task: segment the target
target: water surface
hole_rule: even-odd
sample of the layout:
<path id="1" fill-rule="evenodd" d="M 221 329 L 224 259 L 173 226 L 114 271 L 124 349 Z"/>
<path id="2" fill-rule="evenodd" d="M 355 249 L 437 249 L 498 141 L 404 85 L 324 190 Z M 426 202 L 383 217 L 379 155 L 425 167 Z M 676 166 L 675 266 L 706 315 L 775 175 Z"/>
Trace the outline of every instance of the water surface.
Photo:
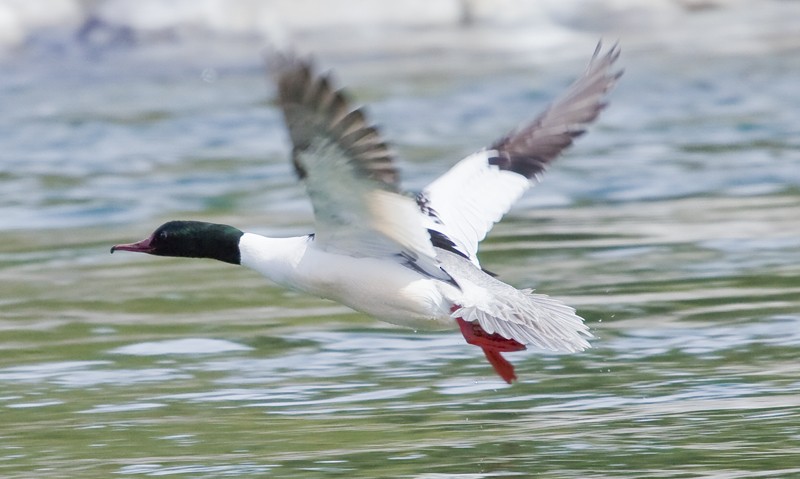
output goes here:
<path id="1" fill-rule="evenodd" d="M 0 122 L 0 216 L 0 476 L 8 478 L 119 477 L 396 477 L 421 478 L 560 477 L 713 478 L 800 476 L 800 380 L 796 370 L 800 344 L 800 96 L 795 94 L 800 53 L 782 50 L 769 55 L 708 56 L 633 49 L 622 57 L 627 72 L 602 119 L 495 230 L 482 247 L 482 264 L 519 288 L 532 286 L 576 306 L 597 336 L 590 351 L 570 356 L 528 351 L 509 355 L 521 380 L 510 387 L 497 378 L 477 348 L 465 345 L 457 332 L 414 332 L 379 323 L 335 304 L 278 289 L 253 272 L 215 262 L 107 254 L 111 244 L 140 239 L 165 219 L 180 218 L 225 222 L 267 234 L 284 235 L 310 232 L 310 210 L 288 164 L 286 139 L 258 58 L 222 61 L 195 56 L 179 60 L 164 52 L 114 50 L 102 57 L 22 57 L 10 62 L 0 84 L 4 114 Z M 396 145 L 407 185 L 417 189 L 462 156 L 485 145 L 536 112 L 580 71 L 593 46 L 585 54 L 526 65 L 519 56 L 464 49 L 439 68 L 423 69 L 441 53 L 420 51 L 402 55 L 342 54 L 331 59 Z"/>

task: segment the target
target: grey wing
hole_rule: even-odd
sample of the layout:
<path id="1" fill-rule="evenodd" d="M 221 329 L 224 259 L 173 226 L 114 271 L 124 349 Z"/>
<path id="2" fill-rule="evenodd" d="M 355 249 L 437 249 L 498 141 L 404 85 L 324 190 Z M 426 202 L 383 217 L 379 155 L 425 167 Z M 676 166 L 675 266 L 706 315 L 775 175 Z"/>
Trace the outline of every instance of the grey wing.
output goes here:
<path id="1" fill-rule="evenodd" d="M 392 257 L 429 276 L 447 281 L 453 280 L 441 269 L 415 200 L 401 193 L 398 172 L 394 165 L 394 155 L 375 127 L 369 125 L 362 111 L 351 107 L 343 92 L 332 87 L 330 77 L 316 73 L 308 61 L 293 56 L 274 53 L 270 61 L 278 86 L 278 99 L 293 146 L 292 161 L 296 172 L 305 185 L 313 206 L 315 221 L 315 243 L 325 250 L 356 256 Z"/>
<path id="2" fill-rule="evenodd" d="M 429 228 L 439 233 L 453 243 L 456 251 L 478 264 L 476 255 L 478 244 L 518 199 L 560 154 L 571 145 L 575 138 L 585 132 L 585 127 L 595 120 L 605 106 L 604 98 L 623 72 L 611 70 L 620 53 L 616 45 L 603 55 L 599 44 L 585 72 L 573 84 L 542 113 L 531 122 L 498 140 L 488 148 L 467 157 L 425 188 L 417 198 L 422 210 L 430 216 Z"/>

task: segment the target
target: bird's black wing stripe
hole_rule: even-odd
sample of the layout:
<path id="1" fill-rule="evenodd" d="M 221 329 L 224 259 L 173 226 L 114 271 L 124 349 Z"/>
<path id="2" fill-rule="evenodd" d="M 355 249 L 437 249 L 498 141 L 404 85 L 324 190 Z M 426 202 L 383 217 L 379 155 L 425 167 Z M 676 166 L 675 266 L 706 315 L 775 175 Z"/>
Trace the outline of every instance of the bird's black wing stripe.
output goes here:
<path id="1" fill-rule="evenodd" d="M 442 279 L 432 275 L 419 266 L 412 256 L 404 252 L 397 255 L 405 260 L 403 263 L 405 266 L 427 277 L 439 280 L 443 280 Z M 460 289 L 459 285 L 452 276 L 440 267 L 439 269 L 448 279 L 444 281 Z"/>
<path id="2" fill-rule="evenodd" d="M 457 249 L 456 244 L 449 238 L 444 234 L 436 230 L 428 229 L 429 234 L 430 236 L 431 242 L 435 248 L 439 248 L 450 252 L 456 254 L 469 260 L 469 257 L 463 252 Z"/>

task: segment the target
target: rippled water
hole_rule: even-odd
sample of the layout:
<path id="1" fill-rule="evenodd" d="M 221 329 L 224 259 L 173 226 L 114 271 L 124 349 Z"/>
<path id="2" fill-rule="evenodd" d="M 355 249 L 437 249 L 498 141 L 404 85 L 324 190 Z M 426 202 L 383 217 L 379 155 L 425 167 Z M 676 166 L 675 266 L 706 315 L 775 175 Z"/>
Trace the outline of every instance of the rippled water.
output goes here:
<path id="1" fill-rule="evenodd" d="M 630 49 L 622 59 L 627 71 L 603 119 L 492 234 L 483 246 L 482 263 L 514 285 L 534 287 L 576 306 L 597 334 L 591 350 L 571 356 L 530 351 L 511 354 L 521 381 L 510 387 L 498 380 L 478 349 L 465 344 L 457 332 L 416 333 L 373 321 L 334 304 L 277 289 L 252 272 L 218 263 L 108 254 L 110 244 L 139 239 L 166 218 L 191 218 L 225 222 L 273 235 L 309 232 L 310 211 L 286 161 L 287 144 L 257 58 L 207 61 L 197 56 L 178 61 L 168 52 L 116 51 L 99 56 L 9 60 L 0 85 L 4 114 L 0 121 L 0 219 L 0 477 L 412 477 L 416 478 L 563 477 L 741 478 L 798 476 L 800 451 L 800 278 L 800 95 L 796 95 L 800 54 L 706 56 Z M 437 65 L 438 52 L 377 56 L 362 53 L 330 59 L 398 147 L 407 184 L 418 188 L 464 154 L 481 147 L 536 112 L 584 66 L 585 55 L 527 65 L 524 57 L 466 51 Z"/>

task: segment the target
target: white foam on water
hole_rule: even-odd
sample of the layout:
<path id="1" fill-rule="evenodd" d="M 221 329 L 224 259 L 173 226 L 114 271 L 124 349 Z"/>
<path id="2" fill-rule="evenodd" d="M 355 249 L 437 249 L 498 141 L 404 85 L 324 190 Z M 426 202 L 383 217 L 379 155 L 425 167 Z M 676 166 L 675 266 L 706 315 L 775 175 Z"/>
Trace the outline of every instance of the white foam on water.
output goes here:
<path id="1" fill-rule="evenodd" d="M 137 343 L 117 348 L 110 351 L 113 354 L 119 354 L 139 356 L 174 355 L 185 355 L 212 354 L 239 351 L 248 351 L 253 349 L 251 347 L 229 341 L 223 340 L 200 338 L 185 338 L 180 339 Z"/>

